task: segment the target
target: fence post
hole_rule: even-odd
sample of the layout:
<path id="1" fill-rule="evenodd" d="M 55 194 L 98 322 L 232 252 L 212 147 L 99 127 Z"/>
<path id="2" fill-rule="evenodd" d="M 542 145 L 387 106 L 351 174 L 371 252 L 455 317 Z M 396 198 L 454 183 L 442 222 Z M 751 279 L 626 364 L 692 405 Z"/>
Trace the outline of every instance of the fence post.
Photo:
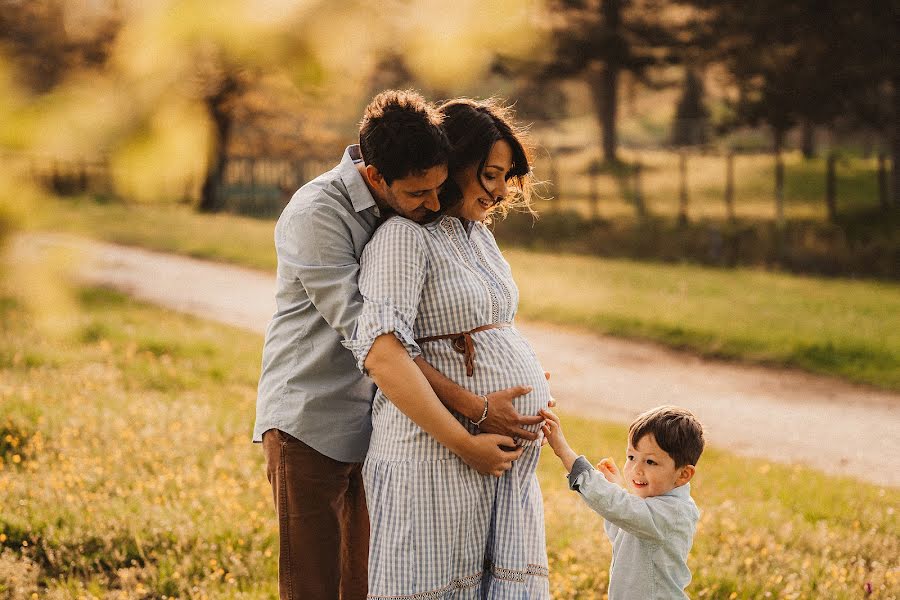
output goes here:
<path id="1" fill-rule="evenodd" d="M 639 218 L 644 219 L 647 213 L 642 190 L 642 164 L 639 158 L 637 159 L 634 166 L 634 204 Z"/>
<path id="2" fill-rule="evenodd" d="M 687 155 L 685 151 L 680 151 L 679 156 L 680 188 L 678 221 L 679 225 L 684 225 L 688 223 L 688 194 L 687 171 Z"/>
<path id="3" fill-rule="evenodd" d="M 729 151 L 726 155 L 726 176 L 724 196 L 727 217 L 730 222 L 734 223 L 736 219 L 734 201 L 734 165 L 735 157 L 733 151 Z"/>
<path id="4" fill-rule="evenodd" d="M 776 223 L 779 229 L 783 227 L 785 222 L 784 213 L 784 167 L 780 144 L 776 147 L 775 154 L 775 183 Z"/>
<path id="5" fill-rule="evenodd" d="M 878 187 L 879 203 L 882 211 L 887 212 L 889 208 L 888 181 L 887 174 L 885 153 L 880 151 L 877 158 L 878 162 Z"/>
<path id="6" fill-rule="evenodd" d="M 835 154 L 832 150 L 827 156 L 826 167 L 826 187 L 825 191 L 826 197 L 827 214 L 829 222 L 835 222 L 837 217 L 836 202 L 836 158 Z"/>

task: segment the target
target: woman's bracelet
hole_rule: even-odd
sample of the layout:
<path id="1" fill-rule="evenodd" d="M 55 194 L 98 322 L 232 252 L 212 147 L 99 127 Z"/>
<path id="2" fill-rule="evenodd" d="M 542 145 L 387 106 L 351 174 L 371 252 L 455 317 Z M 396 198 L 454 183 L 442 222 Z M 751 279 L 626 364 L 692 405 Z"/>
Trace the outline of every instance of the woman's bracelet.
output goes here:
<path id="1" fill-rule="evenodd" d="M 488 412 L 488 399 L 486 395 L 477 396 L 484 401 L 484 406 L 482 414 L 480 418 L 476 421 L 470 420 L 471 423 L 476 426 L 480 426 L 487 418 Z"/>

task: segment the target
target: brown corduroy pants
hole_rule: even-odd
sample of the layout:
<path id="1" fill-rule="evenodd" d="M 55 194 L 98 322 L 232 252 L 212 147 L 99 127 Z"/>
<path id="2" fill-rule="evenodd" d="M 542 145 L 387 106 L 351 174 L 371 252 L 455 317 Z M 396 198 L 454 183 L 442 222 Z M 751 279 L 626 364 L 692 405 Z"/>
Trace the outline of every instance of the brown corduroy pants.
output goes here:
<path id="1" fill-rule="evenodd" d="M 369 524 L 360 464 L 339 462 L 320 453 L 299 440 L 277 429 L 271 429 L 263 435 L 263 444 L 267 465 L 267 475 L 272 488 L 279 525 L 279 592 L 281 600 L 364 600 L 367 593 L 367 567 L 369 536 Z"/>

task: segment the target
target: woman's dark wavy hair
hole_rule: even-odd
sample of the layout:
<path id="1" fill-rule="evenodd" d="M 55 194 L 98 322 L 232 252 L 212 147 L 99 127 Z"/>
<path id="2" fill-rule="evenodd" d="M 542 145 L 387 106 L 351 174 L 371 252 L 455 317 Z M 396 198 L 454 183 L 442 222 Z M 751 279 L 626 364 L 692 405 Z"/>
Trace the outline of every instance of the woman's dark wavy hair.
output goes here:
<path id="1" fill-rule="evenodd" d="M 411 174 L 419 174 L 433 167 L 447 162 L 450 149 L 450 145 L 441 127 L 441 115 L 415 90 L 386 90 L 377 95 L 366 108 L 359 129 L 359 141 L 361 154 L 366 164 L 375 166 L 390 186 L 394 180 L 404 178 Z"/>
<path id="2" fill-rule="evenodd" d="M 522 140 L 527 139 L 523 130 L 515 126 L 511 109 L 492 99 L 481 101 L 461 98 L 449 101 L 440 106 L 437 111 L 443 115 L 443 127 L 452 147 L 448 167 L 449 174 L 440 196 L 442 212 L 451 209 L 462 200 L 462 191 L 454 179 L 454 175 L 473 165 L 477 165 L 476 176 L 480 185 L 485 188 L 481 177 L 488 156 L 494 144 L 500 140 L 506 140 L 512 150 L 512 165 L 506 176 L 510 193 L 496 207 L 504 216 L 512 207 L 533 213 L 531 201 L 533 183 L 530 162 L 530 151 Z"/>

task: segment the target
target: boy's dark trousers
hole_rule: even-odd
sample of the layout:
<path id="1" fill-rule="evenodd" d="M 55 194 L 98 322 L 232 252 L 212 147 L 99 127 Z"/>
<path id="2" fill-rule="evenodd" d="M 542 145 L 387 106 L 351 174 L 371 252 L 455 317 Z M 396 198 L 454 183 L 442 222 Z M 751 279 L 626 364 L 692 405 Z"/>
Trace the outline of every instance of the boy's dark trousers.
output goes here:
<path id="1" fill-rule="evenodd" d="M 367 593 L 367 566 L 369 539 L 369 524 L 360 464 L 339 462 L 320 453 L 299 440 L 277 429 L 272 429 L 264 433 L 263 444 L 267 465 L 267 476 L 272 487 L 279 525 L 279 592 L 281 600 L 364 600 Z"/>

